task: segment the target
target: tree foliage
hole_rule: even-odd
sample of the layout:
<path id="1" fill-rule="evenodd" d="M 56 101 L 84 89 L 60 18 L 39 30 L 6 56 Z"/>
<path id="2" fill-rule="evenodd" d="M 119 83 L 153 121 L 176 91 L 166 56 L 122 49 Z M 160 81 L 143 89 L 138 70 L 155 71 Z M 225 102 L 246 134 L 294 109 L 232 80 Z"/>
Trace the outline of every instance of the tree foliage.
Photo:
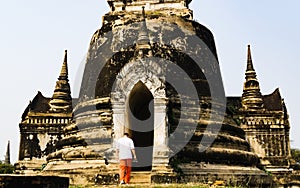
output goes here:
<path id="1" fill-rule="evenodd" d="M 14 166 L 10 164 L 5 164 L 1 162 L 0 163 L 0 174 L 12 174 L 14 171 Z"/>
<path id="2" fill-rule="evenodd" d="M 291 149 L 291 153 L 292 157 L 296 162 L 300 162 L 300 150 L 298 149 Z"/>

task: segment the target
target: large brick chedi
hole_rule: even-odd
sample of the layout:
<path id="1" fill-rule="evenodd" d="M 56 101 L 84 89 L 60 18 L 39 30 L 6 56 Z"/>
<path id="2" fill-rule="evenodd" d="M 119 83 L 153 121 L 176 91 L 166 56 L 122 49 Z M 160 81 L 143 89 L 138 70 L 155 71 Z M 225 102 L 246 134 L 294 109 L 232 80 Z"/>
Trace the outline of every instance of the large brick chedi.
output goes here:
<path id="1" fill-rule="evenodd" d="M 198 182 L 204 183 L 221 179 L 228 184 L 271 184 L 270 180 L 264 172 L 257 168 L 262 163 L 251 141 L 245 139 L 250 129 L 243 129 L 248 117 L 246 111 L 250 108 L 260 109 L 268 97 L 261 96 L 260 91 L 245 89 L 242 97 L 225 97 L 214 39 L 209 29 L 193 20 L 193 12 L 189 8 L 190 1 L 184 0 L 152 1 L 146 0 L 126 1 L 108 0 L 111 11 L 103 16 L 103 25 L 92 37 L 89 48 L 81 84 L 79 98 L 71 100 L 66 86 L 67 80 L 67 70 L 64 66 L 52 99 L 46 99 L 39 94 L 35 100 L 36 106 L 44 103 L 43 116 L 48 114 L 52 117 L 61 115 L 72 118 L 62 124 L 61 119 L 58 132 L 49 133 L 43 126 L 34 126 L 29 122 L 32 103 L 28 108 L 20 125 L 21 134 L 32 135 L 35 140 L 39 140 L 37 130 L 43 130 L 42 135 L 54 135 L 56 140 L 52 151 L 47 154 L 45 148 L 37 158 L 47 155 L 47 165 L 44 169 L 43 174 L 68 175 L 72 184 L 109 184 L 118 182 L 118 161 L 116 160 L 114 144 L 125 132 L 129 132 L 135 143 L 138 161 L 133 163 L 134 171 L 147 171 L 153 183 Z M 23 156 L 26 147 L 21 144 L 20 150 Z M 255 81 L 255 74 L 245 73 Z M 256 87 L 254 81 L 249 86 Z M 286 146 L 287 155 L 290 147 Z M 42 141 L 36 141 L 36 146 Z M 36 107 L 34 113 L 40 108 Z M 31 132 L 25 131 L 30 128 Z M 28 161 L 34 160 L 29 157 Z"/>

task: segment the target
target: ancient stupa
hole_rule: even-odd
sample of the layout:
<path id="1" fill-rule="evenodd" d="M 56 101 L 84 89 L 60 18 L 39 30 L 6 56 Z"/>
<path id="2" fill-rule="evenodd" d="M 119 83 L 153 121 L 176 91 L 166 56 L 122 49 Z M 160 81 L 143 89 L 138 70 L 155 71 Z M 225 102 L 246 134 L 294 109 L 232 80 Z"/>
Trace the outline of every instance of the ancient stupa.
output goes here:
<path id="1" fill-rule="evenodd" d="M 96 31 L 91 40 L 81 85 L 79 98 L 73 104 L 73 113 L 72 122 L 65 127 L 63 138 L 56 143 L 57 150 L 47 156 L 47 165 L 44 169 L 43 174 L 51 174 L 69 176 L 73 184 L 86 184 L 90 183 L 109 184 L 118 182 L 118 162 L 115 157 L 114 143 L 125 132 L 129 132 L 135 143 L 137 154 L 139 161 L 134 164 L 134 170 L 147 173 L 152 183 L 164 183 L 207 182 L 222 179 L 228 184 L 233 182 L 255 184 L 266 184 L 270 183 L 266 174 L 257 168 L 259 161 L 257 156 L 251 151 L 244 132 L 233 117 L 227 113 L 226 102 L 214 39 L 210 30 L 193 20 L 193 12 L 189 8 L 190 0 L 108 0 L 111 11 L 103 16 L 103 26 Z M 60 99 L 51 102 L 53 112 L 58 108 Z M 67 69 L 63 76 L 67 77 Z"/>

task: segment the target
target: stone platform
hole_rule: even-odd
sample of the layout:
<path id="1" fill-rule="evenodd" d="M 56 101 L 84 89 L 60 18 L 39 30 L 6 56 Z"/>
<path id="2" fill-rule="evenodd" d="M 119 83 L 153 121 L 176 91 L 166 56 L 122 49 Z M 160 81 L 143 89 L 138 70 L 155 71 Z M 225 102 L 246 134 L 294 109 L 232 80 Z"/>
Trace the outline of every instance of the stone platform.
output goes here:
<path id="1" fill-rule="evenodd" d="M 186 182 L 194 183 L 198 183 L 211 184 L 215 182 L 222 182 L 222 185 L 237 187 L 274 187 L 275 183 L 272 178 L 272 177 L 263 171 L 255 167 L 249 167 L 233 166 L 216 164 L 194 163 L 184 164 L 178 165 L 182 172 L 181 171 L 182 176 L 178 179 L 178 183 L 188 183 Z"/>
<path id="2" fill-rule="evenodd" d="M 190 163 L 177 165 L 180 171 L 174 172 L 175 171 L 163 173 L 162 171 L 158 172 L 154 170 L 150 171 L 133 171 L 131 175 L 131 185 L 143 185 L 168 184 L 178 184 L 195 183 L 206 184 L 208 185 L 217 182 L 227 186 L 240 186 L 263 187 L 271 187 L 275 185 L 271 176 L 256 167 L 250 167 L 234 166 L 215 164 L 199 163 L 194 162 Z M 105 164 L 104 160 L 74 160 L 72 161 L 53 161 L 49 163 L 42 173 L 45 175 L 62 175 L 70 177 L 70 185 L 89 185 L 91 186 L 96 185 L 100 186 L 107 185 L 118 185 L 119 181 L 118 171 L 119 172 L 118 164 L 113 163 Z"/>

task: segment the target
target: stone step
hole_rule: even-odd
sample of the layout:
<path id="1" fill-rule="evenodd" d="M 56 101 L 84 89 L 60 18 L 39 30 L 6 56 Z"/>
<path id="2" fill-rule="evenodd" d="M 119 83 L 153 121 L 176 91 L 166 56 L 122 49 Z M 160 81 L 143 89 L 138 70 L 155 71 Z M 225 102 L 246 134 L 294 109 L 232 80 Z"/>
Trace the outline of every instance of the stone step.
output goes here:
<path id="1" fill-rule="evenodd" d="M 131 172 L 131 177 L 130 184 L 150 184 L 151 182 L 151 172 L 147 171 L 138 171 L 134 172 Z"/>

